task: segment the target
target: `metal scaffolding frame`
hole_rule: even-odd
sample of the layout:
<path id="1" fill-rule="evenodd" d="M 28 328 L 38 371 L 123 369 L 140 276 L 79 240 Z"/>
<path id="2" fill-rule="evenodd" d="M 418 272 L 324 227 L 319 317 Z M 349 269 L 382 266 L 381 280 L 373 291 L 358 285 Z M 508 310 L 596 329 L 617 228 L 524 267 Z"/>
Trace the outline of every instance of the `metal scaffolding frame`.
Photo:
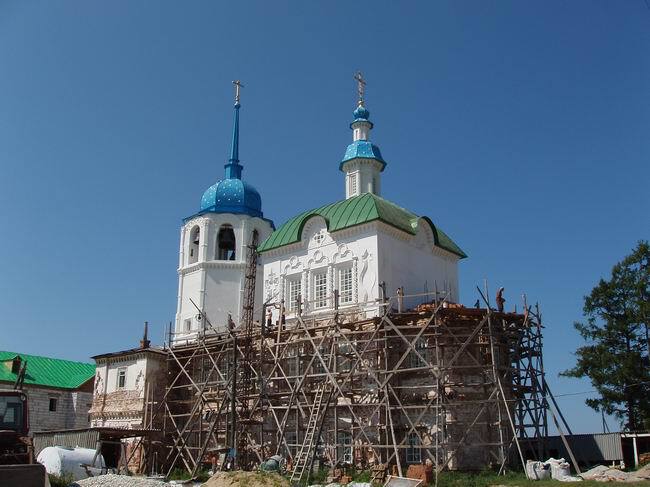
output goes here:
<path id="1" fill-rule="evenodd" d="M 407 464 L 432 460 L 436 474 L 444 469 L 477 470 L 490 466 L 501 467 L 543 456 L 548 429 L 543 374 L 541 313 L 524 303 L 524 313 L 500 313 L 489 308 L 467 308 L 446 302 L 443 292 L 394 297 L 339 309 L 336 290 L 330 298 L 333 310 L 316 313 L 301 313 L 307 303 L 298 303 L 297 312 L 269 328 L 258 323 L 220 332 L 204 316 L 205 330 L 192 342 L 169 347 L 167 390 L 155 413 L 162 421 L 165 452 L 162 463 L 168 472 L 179 467 L 195 473 L 208 458 L 225 453 L 233 456 L 237 467 L 250 470 L 273 454 L 281 454 L 294 469 L 294 480 L 306 480 L 315 460 L 333 465 L 345 463 L 367 468 L 381 464 L 404 475 Z M 404 311 L 406 297 L 426 303 Z"/>

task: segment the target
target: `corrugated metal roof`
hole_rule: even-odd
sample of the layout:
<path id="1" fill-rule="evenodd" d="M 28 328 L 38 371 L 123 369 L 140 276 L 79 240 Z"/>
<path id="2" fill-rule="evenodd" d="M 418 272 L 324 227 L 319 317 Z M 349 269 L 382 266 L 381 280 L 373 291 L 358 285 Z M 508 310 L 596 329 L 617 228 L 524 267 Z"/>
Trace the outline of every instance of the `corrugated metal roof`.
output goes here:
<path id="1" fill-rule="evenodd" d="M 333 232 L 372 221 L 379 220 L 405 232 L 416 235 L 419 217 L 391 202 L 371 193 L 364 194 L 343 200 L 312 210 L 304 212 L 289 220 L 272 233 L 258 248 L 259 252 L 264 252 L 300 241 L 302 230 L 309 217 L 320 216 L 326 220 L 328 231 Z M 462 259 L 468 256 L 441 230 L 436 227 L 429 219 L 424 218 L 431 227 L 436 245 L 457 255 Z"/>
<path id="2" fill-rule="evenodd" d="M 95 449 L 100 436 L 100 431 L 92 429 L 85 429 L 81 430 L 56 431 L 52 432 L 33 432 L 34 454 L 36 457 L 44 448 L 58 446 L 73 448 L 78 447 L 91 449 Z"/>
<path id="3" fill-rule="evenodd" d="M 27 361 L 27 366 L 24 385 L 38 385 L 66 389 L 76 389 L 93 377 L 95 373 L 95 365 L 86 363 L 70 361 L 59 359 L 6 351 L 0 351 L 0 381 L 16 382 L 16 374 L 12 373 L 12 361 L 18 355 L 23 361 Z"/>

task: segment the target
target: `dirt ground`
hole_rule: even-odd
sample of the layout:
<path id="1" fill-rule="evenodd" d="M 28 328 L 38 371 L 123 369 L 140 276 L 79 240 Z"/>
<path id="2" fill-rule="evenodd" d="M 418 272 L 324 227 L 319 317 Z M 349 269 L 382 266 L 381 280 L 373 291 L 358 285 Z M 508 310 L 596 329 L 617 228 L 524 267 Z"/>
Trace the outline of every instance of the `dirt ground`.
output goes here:
<path id="1" fill-rule="evenodd" d="M 202 484 L 205 487 L 289 487 L 289 481 L 278 474 L 272 473 L 235 471 L 237 472 L 220 472 L 210 478 L 206 483 Z"/>

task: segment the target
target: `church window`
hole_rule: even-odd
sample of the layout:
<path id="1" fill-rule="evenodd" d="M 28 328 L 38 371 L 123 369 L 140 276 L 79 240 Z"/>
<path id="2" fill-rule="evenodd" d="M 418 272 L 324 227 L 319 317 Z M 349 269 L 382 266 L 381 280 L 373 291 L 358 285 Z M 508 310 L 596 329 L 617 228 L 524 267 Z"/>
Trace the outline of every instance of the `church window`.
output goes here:
<path id="1" fill-rule="evenodd" d="M 220 380 L 224 382 L 224 383 L 228 382 L 231 378 L 230 379 L 231 365 L 230 358 L 224 358 L 218 362 L 218 367 L 220 374 Z"/>
<path id="2" fill-rule="evenodd" d="M 349 177 L 349 192 L 350 196 L 353 196 L 357 194 L 357 174 L 350 174 Z"/>
<path id="3" fill-rule="evenodd" d="M 126 375 L 127 371 L 126 368 L 120 368 L 119 370 L 118 368 L 117 383 L 117 389 L 121 389 L 125 388 L 126 384 Z"/>
<path id="4" fill-rule="evenodd" d="M 353 271 L 352 267 L 347 267 L 338 270 L 338 277 L 339 299 L 340 304 L 347 304 L 352 303 L 354 299 L 353 292 Z"/>
<path id="5" fill-rule="evenodd" d="M 324 239 L 325 239 L 325 235 L 323 231 L 321 230 L 314 235 L 313 239 L 316 243 L 317 245 L 321 245 Z"/>
<path id="6" fill-rule="evenodd" d="M 290 349 L 288 353 L 286 364 L 285 372 L 288 377 L 296 377 L 299 373 L 299 358 L 296 349 Z"/>
<path id="7" fill-rule="evenodd" d="M 348 463 L 352 463 L 352 436 L 350 432 L 346 431 L 338 431 L 338 443 L 339 445 L 337 453 L 338 459 L 341 462 Z"/>
<path id="8" fill-rule="evenodd" d="M 314 288 L 314 308 L 323 308 L 327 307 L 327 274 L 326 270 L 321 272 L 315 273 L 313 278 L 314 282 L 313 284 Z"/>
<path id="9" fill-rule="evenodd" d="M 235 255 L 236 243 L 234 231 L 231 225 L 226 224 L 222 225 L 218 233 L 217 244 L 217 260 L 235 261 Z"/>
<path id="10" fill-rule="evenodd" d="M 185 327 L 185 331 L 190 331 L 192 326 L 192 319 L 190 318 L 191 319 L 186 319 L 184 322 Z"/>
<path id="11" fill-rule="evenodd" d="M 411 432 L 408 436 L 408 447 L 406 451 L 406 463 L 411 464 L 416 464 L 421 463 L 422 460 L 420 444 L 421 445 L 420 439 L 417 433 Z"/>
<path id="12" fill-rule="evenodd" d="M 423 338 L 419 338 L 416 342 L 414 347 L 420 355 L 419 357 L 415 352 L 411 351 L 409 354 L 409 367 L 412 368 L 424 367 L 426 364 L 420 357 L 420 356 L 424 358 L 424 360 L 429 361 L 429 351 L 426 340 Z"/>
<path id="13" fill-rule="evenodd" d="M 55 398 L 49 398 L 49 411 L 52 412 L 56 412 L 57 408 L 57 399 Z"/>
<path id="14" fill-rule="evenodd" d="M 314 374 L 322 374 L 326 372 L 325 367 L 324 369 L 323 364 L 317 355 L 314 360 L 312 368 Z M 318 350 L 320 355 L 325 363 L 328 363 L 328 358 L 329 354 L 327 348 L 324 346 L 320 346 Z"/>
<path id="15" fill-rule="evenodd" d="M 352 364 L 352 360 L 354 359 L 352 347 L 348 342 L 338 344 L 337 366 L 337 372 L 350 372 Z"/>
<path id="16" fill-rule="evenodd" d="M 200 238 L 200 228 L 197 226 L 192 229 L 190 236 L 190 241 L 189 248 L 188 263 L 190 264 L 194 263 L 198 261 L 199 250 Z"/>
<path id="17" fill-rule="evenodd" d="M 298 277 L 292 278 L 288 280 L 288 294 L 287 298 L 289 311 L 295 312 L 298 308 L 297 302 L 298 298 L 301 294 L 301 279 L 299 275 Z"/>

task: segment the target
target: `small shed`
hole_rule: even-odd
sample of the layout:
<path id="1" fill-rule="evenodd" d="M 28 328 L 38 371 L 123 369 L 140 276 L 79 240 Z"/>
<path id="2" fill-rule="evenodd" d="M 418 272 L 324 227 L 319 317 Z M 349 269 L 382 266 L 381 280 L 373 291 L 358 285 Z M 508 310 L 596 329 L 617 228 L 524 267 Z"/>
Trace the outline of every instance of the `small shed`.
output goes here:
<path id="1" fill-rule="evenodd" d="M 128 429 L 96 427 L 92 428 L 54 431 L 33 432 L 34 453 L 36 457 L 45 447 L 56 446 L 71 448 L 79 447 L 93 449 L 99 448 L 108 468 L 118 468 L 120 464 L 128 462 L 129 469 L 134 472 L 139 472 L 142 467 L 144 452 L 138 445 L 139 450 L 134 452 L 130 447 L 135 446 L 136 441 L 126 442 L 122 440 L 136 440 L 141 437 L 149 440 L 156 435 L 159 431 L 140 429 Z M 127 458 L 121 458 L 125 453 Z M 145 443 L 150 444 L 150 440 Z"/>
<path id="2" fill-rule="evenodd" d="M 621 432 L 608 433 L 577 434 L 564 435 L 579 464 L 586 466 L 601 464 L 611 464 L 624 462 L 626 466 L 638 466 L 640 462 L 640 456 L 644 453 L 650 452 L 650 433 L 646 432 L 625 433 Z M 551 436 L 546 439 L 549 456 L 556 458 L 564 457 L 568 459 L 570 457 L 564 445 L 560 436 Z"/>

